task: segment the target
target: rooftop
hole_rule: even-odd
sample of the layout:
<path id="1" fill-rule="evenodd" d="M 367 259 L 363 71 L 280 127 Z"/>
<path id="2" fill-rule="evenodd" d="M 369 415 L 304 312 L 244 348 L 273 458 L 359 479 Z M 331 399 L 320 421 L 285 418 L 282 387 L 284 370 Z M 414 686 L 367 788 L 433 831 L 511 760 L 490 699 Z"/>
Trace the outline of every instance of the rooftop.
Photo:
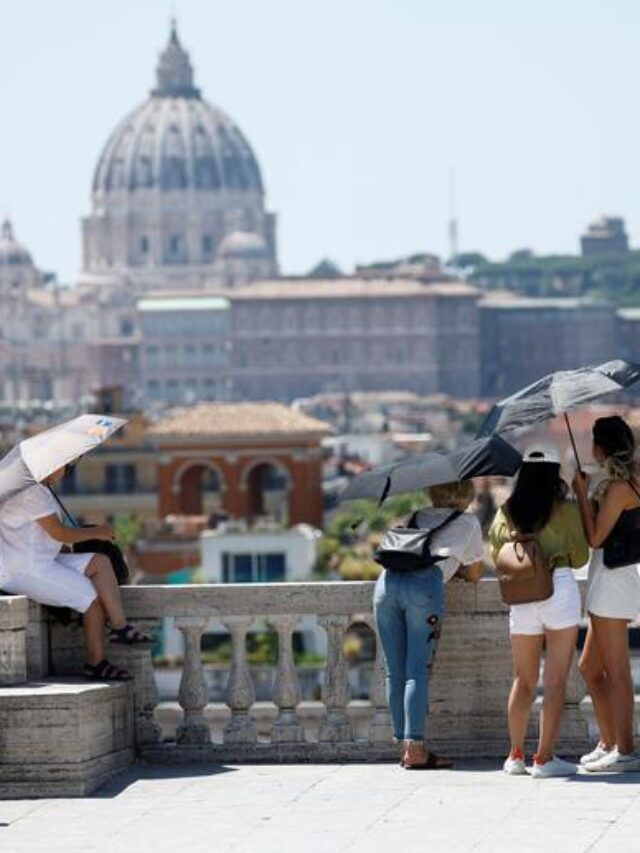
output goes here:
<path id="1" fill-rule="evenodd" d="M 569 780 L 557 779 L 540 781 L 504 775 L 494 764 L 464 763 L 452 771 L 432 773 L 407 773 L 395 765 L 198 766 L 169 768 L 140 765 L 114 779 L 93 796 L 83 799 L 16 800 L 2 803 L 1 848 L 32 853 L 78 850 L 86 853 L 117 850 L 140 853 L 186 850 L 196 853 L 213 850 L 217 853 L 286 853 L 303 850 L 307 853 L 385 853 L 394 848 L 405 853 L 421 853 L 426 850 L 451 853 L 511 853 L 515 850 L 576 852 L 637 851 L 640 820 L 640 773 L 609 777 L 580 775 Z"/>
<path id="2" fill-rule="evenodd" d="M 478 289 L 460 281 L 447 281 L 425 284 L 409 279 L 371 279 L 352 277 L 345 277 L 337 279 L 292 278 L 269 281 L 258 282 L 238 288 L 233 292 L 232 299 L 257 299 L 334 298 L 338 297 L 371 298 L 407 296 L 435 296 L 467 297 L 479 295 Z"/>
<path id="3" fill-rule="evenodd" d="M 267 402 L 254 403 L 201 403 L 188 408 L 176 409 L 150 427 L 148 435 L 153 438 L 187 437 L 242 438 L 269 436 L 315 435 L 320 436 L 330 433 L 331 429 L 325 422 L 300 413 L 284 404 Z"/>

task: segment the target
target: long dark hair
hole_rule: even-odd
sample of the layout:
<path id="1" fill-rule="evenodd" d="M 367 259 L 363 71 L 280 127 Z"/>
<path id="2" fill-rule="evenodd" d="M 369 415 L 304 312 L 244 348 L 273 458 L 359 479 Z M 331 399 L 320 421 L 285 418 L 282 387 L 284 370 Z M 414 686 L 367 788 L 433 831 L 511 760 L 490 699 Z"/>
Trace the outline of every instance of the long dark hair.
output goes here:
<path id="1" fill-rule="evenodd" d="M 560 478 L 560 465 L 548 462 L 525 463 L 521 467 L 512 493 L 507 502 L 507 509 L 517 530 L 522 533 L 530 533 L 539 531 L 548 523 L 555 505 L 565 499 L 568 491 L 567 484 Z"/>
<path id="2" fill-rule="evenodd" d="M 605 455 L 605 467 L 610 477 L 617 480 L 629 480 L 636 474 L 634 462 L 635 446 L 635 441 L 633 433 L 629 426 L 620 416 L 614 416 L 598 418 L 593 425 L 592 434 L 594 444 L 602 450 Z"/>

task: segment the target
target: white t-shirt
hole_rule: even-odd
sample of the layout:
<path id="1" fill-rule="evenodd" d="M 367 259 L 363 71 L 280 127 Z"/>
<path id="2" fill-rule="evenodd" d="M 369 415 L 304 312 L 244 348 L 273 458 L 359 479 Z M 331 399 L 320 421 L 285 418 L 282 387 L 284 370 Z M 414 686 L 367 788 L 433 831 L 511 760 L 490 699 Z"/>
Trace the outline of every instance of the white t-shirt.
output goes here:
<path id="1" fill-rule="evenodd" d="M 430 551 L 433 556 L 447 557 L 436 563 L 442 572 L 444 581 L 449 582 L 461 565 L 469 565 L 482 559 L 484 555 L 484 547 L 480 523 L 475 515 L 468 513 L 463 513 L 434 534 L 430 541 Z M 429 507 L 419 511 L 416 520 L 417 527 L 431 528 L 441 523 L 451 515 L 453 510 L 449 509 Z"/>
<path id="2" fill-rule="evenodd" d="M 11 572 L 32 570 L 48 566 L 59 554 L 62 544 L 54 539 L 37 523 L 38 519 L 58 514 L 58 506 L 48 489 L 40 484 L 35 484 L 8 500 L 0 506 L 0 546 L 2 554 L 2 563 L 7 571 Z"/>

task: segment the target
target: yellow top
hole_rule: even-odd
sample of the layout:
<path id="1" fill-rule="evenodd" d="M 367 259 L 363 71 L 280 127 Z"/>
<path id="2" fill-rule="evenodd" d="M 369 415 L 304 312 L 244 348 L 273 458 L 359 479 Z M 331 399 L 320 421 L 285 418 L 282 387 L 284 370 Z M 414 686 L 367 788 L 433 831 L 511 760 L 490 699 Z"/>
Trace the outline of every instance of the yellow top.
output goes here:
<path id="1" fill-rule="evenodd" d="M 570 501 L 564 501 L 558 504 L 546 526 L 536 534 L 545 554 L 550 560 L 553 568 L 566 567 L 577 569 L 586 564 L 589 558 L 589 548 L 585 535 L 577 503 Z M 498 553 L 503 545 L 510 540 L 510 531 L 502 509 L 497 510 L 489 532 L 489 539 L 492 559 L 495 562 Z"/>

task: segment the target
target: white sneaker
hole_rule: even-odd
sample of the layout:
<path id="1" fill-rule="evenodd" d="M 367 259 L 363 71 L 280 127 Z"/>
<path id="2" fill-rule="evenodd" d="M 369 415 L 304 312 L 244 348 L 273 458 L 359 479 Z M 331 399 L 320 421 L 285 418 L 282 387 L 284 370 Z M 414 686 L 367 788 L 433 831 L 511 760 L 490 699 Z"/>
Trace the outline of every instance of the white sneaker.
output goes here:
<path id="1" fill-rule="evenodd" d="M 503 765 L 504 772 L 510 775 L 526 775 L 527 773 L 526 767 L 524 759 L 508 756 Z"/>
<path id="2" fill-rule="evenodd" d="M 584 755 L 580 758 L 580 765 L 583 766 L 600 760 L 610 753 L 612 748 L 608 749 L 598 744 L 592 752 Z"/>
<path id="3" fill-rule="evenodd" d="M 625 754 L 620 754 L 616 746 L 599 760 L 588 763 L 583 767 L 589 772 L 636 772 L 640 771 L 640 754 L 636 752 Z"/>
<path id="4" fill-rule="evenodd" d="M 530 773 L 533 778 L 567 777 L 574 775 L 578 772 L 578 768 L 576 764 L 566 761 L 554 756 L 552 759 L 542 764 L 538 763 L 534 760 Z"/>

